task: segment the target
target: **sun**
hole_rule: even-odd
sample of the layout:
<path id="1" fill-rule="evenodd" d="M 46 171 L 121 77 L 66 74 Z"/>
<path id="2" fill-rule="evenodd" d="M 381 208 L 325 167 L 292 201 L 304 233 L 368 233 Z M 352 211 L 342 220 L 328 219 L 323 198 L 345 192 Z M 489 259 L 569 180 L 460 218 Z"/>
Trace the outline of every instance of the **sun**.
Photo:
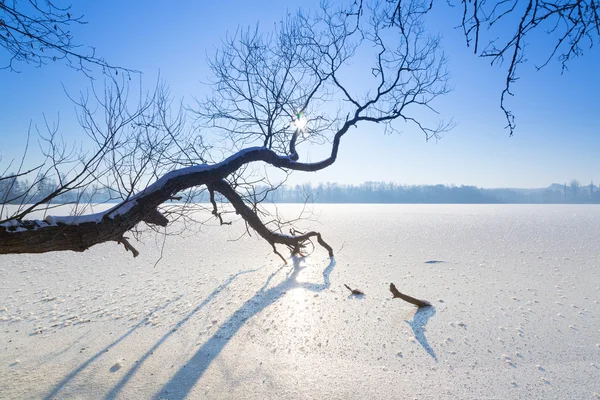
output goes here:
<path id="1" fill-rule="evenodd" d="M 303 131 L 305 130 L 307 122 L 306 118 L 302 112 L 299 112 L 296 116 L 296 118 L 292 123 L 298 130 Z"/>

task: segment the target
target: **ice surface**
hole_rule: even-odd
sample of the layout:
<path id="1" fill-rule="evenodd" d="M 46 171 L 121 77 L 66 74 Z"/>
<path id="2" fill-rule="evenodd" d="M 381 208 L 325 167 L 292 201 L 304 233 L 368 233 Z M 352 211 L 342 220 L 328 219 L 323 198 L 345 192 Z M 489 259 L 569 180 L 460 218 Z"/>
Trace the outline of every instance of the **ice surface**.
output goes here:
<path id="1" fill-rule="evenodd" d="M 162 260 L 154 267 L 161 249 L 151 237 L 137 245 L 142 254 L 135 260 L 117 244 L 99 245 L 82 254 L 69 252 L 36 255 L 0 256 L 0 398 L 242 398 L 246 399 L 297 398 L 361 399 L 368 398 L 468 399 L 473 398 L 594 398 L 600 391 L 600 257 L 597 230 L 600 225 L 600 209 L 594 206 L 319 205 L 320 224 L 312 223 L 338 252 L 333 263 L 319 247 L 309 258 L 284 266 L 266 243 L 254 237 L 235 241 L 244 226 L 206 226 L 198 236 L 167 238 Z M 434 302 L 435 308 L 423 311 L 392 297 L 388 289 L 391 281 L 404 293 Z M 364 297 L 349 296 L 344 284 L 362 289 Z M 295 216 L 299 207 L 287 204 L 280 209 Z"/>

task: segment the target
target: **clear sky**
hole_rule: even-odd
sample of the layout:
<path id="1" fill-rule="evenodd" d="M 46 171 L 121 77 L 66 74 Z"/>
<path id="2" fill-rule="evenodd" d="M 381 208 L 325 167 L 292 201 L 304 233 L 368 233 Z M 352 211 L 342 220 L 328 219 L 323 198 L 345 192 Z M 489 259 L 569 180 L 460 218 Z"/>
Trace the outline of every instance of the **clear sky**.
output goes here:
<path id="1" fill-rule="evenodd" d="M 397 135 L 385 135 L 372 128 L 357 129 L 344 137 L 339 158 L 333 166 L 317 173 L 294 175 L 293 183 L 327 181 L 358 184 L 364 181 L 390 181 L 407 184 L 466 184 L 484 187 L 542 187 L 576 178 L 584 184 L 600 182 L 600 54 L 596 46 L 569 64 L 569 71 L 562 75 L 558 63 L 553 63 L 537 73 L 533 65 L 541 63 L 551 43 L 549 35 L 539 34 L 529 48 L 528 57 L 532 62 L 520 67 L 520 80 L 512 87 L 515 95 L 508 103 L 518 120 L 514 137 L 509 137 L 499 103 L 505 71 L 474 55 L 465 45 L 461 30 L 453 28 L 460 23 L 460 15 L 446 6 L 444 2 L 437 2 L 437 11 L 427 19 L 431 32 L 443 34 L 442 45 L 447 56 L 453 92 L 435 103 L 445 119 L 453 118 L 459 125 L 440 140 L 426 142 L 423 135 L 410 131 Z M 169 2 L 129 0 L 125 2 L 107 0 L 100 2 L 76 2 L 72 11 L 84 14 L 88 24 L 73 30 L 77 42 L 95 46 L 98 53 L 110 63 L 142 71 L 144 86 L 152 88 L 159 73 L 175 97 L 190 101 L 208 90 L 203 84 L 209 74 L 205 58 L 214 52 L 227 32 L 259 22 L 266 30 L 290 11 L 295 11 L 300 3 L 278 0 L 257 2 L 225 0 L 211 2 L 185 1 Z M 29 125 L 44 125 L 43 114 L 53 123 L 60 117 L 60 127 L 66 139 L 75 139 L 80 134 L 72 105 L 63 91 L 63 87 L 72 94 L 85 90 L 89 83 L 81 74 L 58 63 L 39 69 L 21 65 L 22 74 L 0 70 L 0 148 L 4 161 L 20 155 Z M 305 9 L 318 6 L 318 1 L 309 0 L 300 4 Z M 320 153 L 316 150 L 310 157 L 318 158 Z"/>

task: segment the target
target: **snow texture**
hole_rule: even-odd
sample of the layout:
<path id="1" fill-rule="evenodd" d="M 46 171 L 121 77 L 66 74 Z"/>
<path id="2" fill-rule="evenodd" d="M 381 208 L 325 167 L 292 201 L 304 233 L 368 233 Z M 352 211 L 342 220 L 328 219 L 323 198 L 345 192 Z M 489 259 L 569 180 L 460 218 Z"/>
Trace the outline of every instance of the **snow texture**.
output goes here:
<path id="1" fill-rule="evenodd" d="M 118 245 L 103 244 L 83 253 L 64 252 L 39 255 L 0 256 L 0 398 L 121 399 L 149 398 L 340 399 L 390 398 L 443 399 L 497 398 L 502 399 L 596 398 L 600 392 L 600 254 L 597 247 L 600 210 L 596 206 L 380 205 L 318 205 L 319 228 L 337 252 L 334 263 L 320 247 L 309 257 L 284 266 L 266 242 L 252 236 L 234 242 L 245 226 L 206 226 L 199 236 L 168 237 L 161 262 L 154 268 L 162 244 L 149 239 L 138 245 L 141 255 L 134 259 Z M 435 307 L 419 309 L 392 297 L 388 289 L 391 281 L 404 293 L 431 301 Z M 362 289 L 366 296 L 351 296 L 344 284 Z M 300 206 L 286 205 L 279 210 L 294 217 Z"/>

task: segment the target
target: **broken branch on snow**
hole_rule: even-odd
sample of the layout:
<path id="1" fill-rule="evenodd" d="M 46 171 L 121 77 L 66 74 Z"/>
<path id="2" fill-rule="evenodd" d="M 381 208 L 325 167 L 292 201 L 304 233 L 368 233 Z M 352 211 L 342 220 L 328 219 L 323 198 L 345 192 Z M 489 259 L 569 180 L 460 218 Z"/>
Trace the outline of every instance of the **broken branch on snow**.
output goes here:
<path id="1" fill-rule="evenodd" d="M 348 286 L 349 285 L 344 284 L 345 287 L 350 291 L 352 295 L 365 295 L 363 294 L 365 293 L 358 289 L 353 289 Z"/>
<path id="2" fill-rule="evenodd" d="M 399 291 L 393 283 L 390 283 L 390 290 L 393 296 L 393 298 L 399 298 L 414 305 L 415 305 L 420 308 L 421 307 L 429 307 L 433 305 L 429 302 L 425 300 L 420 300 L 404 294 Z"/>

